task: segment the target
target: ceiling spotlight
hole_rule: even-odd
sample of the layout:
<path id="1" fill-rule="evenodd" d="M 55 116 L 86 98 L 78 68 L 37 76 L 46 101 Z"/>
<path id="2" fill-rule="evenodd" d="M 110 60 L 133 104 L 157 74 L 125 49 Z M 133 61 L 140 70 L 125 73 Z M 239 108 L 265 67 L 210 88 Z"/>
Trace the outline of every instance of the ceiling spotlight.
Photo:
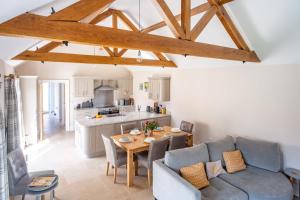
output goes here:
<path id="1" fill-rule="evenodd" d="M 62 43 L 66 46 L 68 46 L 69 42 L 67 41 L 62 41 Z"/>

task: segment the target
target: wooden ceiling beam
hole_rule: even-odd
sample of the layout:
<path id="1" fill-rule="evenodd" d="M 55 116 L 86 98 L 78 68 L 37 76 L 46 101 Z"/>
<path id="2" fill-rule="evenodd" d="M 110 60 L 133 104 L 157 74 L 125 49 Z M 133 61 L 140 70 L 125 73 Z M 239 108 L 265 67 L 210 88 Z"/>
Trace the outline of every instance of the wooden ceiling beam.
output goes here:
<path id="1" fill-rule="evenodd" d="M 61 42 L 49 42 L 49 43 L 40 48 L 35 51 L 41 53 L 45 53 L 49 52 L 62 44 Z"/>
<path id="2" fill-rule="evenodd" d="M 104 20 L 109 17 L 113 14 L 113 10 L 111 9 L 109 9 L 101 13 L 94 18 L 90 21 L 90 24 L 96 24 Z"/>
<path id="3" fill-rule="evenodd" d="M 178 22 L 172 13 L 167 4 L 166 4 L 164 0 L 153 0 L 153 2 L 155 6 L 159 12 L 161 16 L 164 20 L 166 24 L 167 24 L 173 34 L 176 38 L 180 38 L 185 39 L 185 34 Z"/>
<path id="4" fill-rule="evenodd" d="M 181 25 L 183 32 L 184 30 L 185 35 L 185 39 L 188 39 L 189 41 L 191 34 L 190 36 L 191 26 L 191 0 L 181 0 Z M 176 17 L 175 18 L 176 20 Z"/>
<path id="5" fill-rule="evenodd" d="M 128 50 L 129 49 L 123 49 L 119 51 L 118 56 L 118 57 L 122 57 Z"/>
<path id="6" fill-rule="evenodd" d="M 209 3 L 205 3 L 203 4 L 202 4 L 192 9 L 191 9 L 190 13 L 192 17 L 193 16 L 201 13 L 206 11 L 211 7 Z M 167 24 L 166 25 L 165 21 L 161 21 L 161 22 L 154 24 L 142 30 L 141 32 L 145 33 L 149 33 L 153 31 L 166 26 Z M 181 14 L 179 14 L 175 16 L 176 20 L 179 21 L 181 20 Z"/>
<path id="7" fill-rule="evenodd" d="M 249 51 L 250 49 L 245 41 L 234 24 L 226 10 L 223 6 L 219 4 L 217 0 L 208 0 L 208 1 L 212 6 L 216 6 L 217 10 L 217 16 L 230 36 L 238 48 L 242 50 L 246 50 Z"/>
<path id="8" fill-rule="evenodd" d="M 142 62 L 138 62 L 136 58 L 126 58 L 116 57 L 104 56 L 82 55 L 78 54 L 56 53 L 38 53 L 34 51 L 25 51 L 25 52 L 13 58 L 13 60 L 21 60 L 34 61 L 63 62 L 74 63 L 97 64 L 104 64 L 123 65 L 146 66 L 169 67 L 176 67 L 175 63 L 171 61 L 165 61 L 157 60 L 143 59 L 143 61 Z"/>
<path id="9" fill-rule="evenodd" d="M 70 21 L 77 22 L 100 10 L 101 9 L 106 9 L 109 5 L 115 1 L 116 0 L 100 0 L 102 1 L 96 0 L 81 0 L 47 17 L 47 20 L 62 21 Z"/>
<path id="10" fill-rule="evenodd" d="M 212 18 L 215 15 L 217 10 L 215 6 L 212 6 L 202 17 L 197 23 L 194 27 L 191 32 L 191 40 L 194 41 L 196 40 L 201 33 Z"/>
<path id="11" fill-rule="evenodd" d="M 114 12 L 112 15 L 112 28 L 117 29 L 118 29 L 118 18 L 116 14 Z M 119 55 L 118 54 L 118 48 L 114 47 L 113 50 L 114 57 L 115 56 Z"/>
<path id="12" fill-rule="evenodd" d="M 125 24 L 130 29 L 135 32 L 139 32 L 138 28 L 132 23 L 126 15 L 124 15 L 124 13 L 118 10 L 114 10 L 114 11 L 118 16 Z M 156 57 L 161 60 L 167 60 L 161 53 L 157 52 L 153 52 Z M 120 51 L 119 56 L 121 56 L 127 51 L 123 52 L 125 51 Z"/>
<path id="13" fill-rule="evenodd" d="M 254 62 L 259 62 L 258 58 L 254 52 L 225 47 L 209 44 L 183 40 L 161 36 L 153 35 L 130 31 L 97 26 L 89 24 L 85 24 L 74 22 L 50 21 L 45 19 L 45 17 L 27 13 L 0 24 L 0 35 L 9 36 L 14 36 L 36 38 L 54 41 L 67 41 L 82 44 L 101 46 L 107 46 L 119 48 L 133 49 L 146 51 L 170 53 L 174 54 L 189 55 L 212 58 Z"/>
<path id="14" fill-rule="evenodd" d="M 124 23 L 130 30 L 137 32 L 139 31 L 137 27 L 128 19 L 128 16 L 127 18 L 125 14 L 124 16 L 124 13 L 118 10 L 114 10 L 114 14 L 115 12 L 116 14 Z"/>
<path id="15" fill-rule="evenodd" d="M 109 47 L 103 47 L 103 48 L 109 55 L 113 57 L 114 56 L 115 56 L 113 51 L 111 51 Z"/>
<path id="16" fill-rule="evenodd" d="M 222 0 L 218 3 L 221 5 L 225 5 L 224 4 L 232 2 L 234 0 Z"/>

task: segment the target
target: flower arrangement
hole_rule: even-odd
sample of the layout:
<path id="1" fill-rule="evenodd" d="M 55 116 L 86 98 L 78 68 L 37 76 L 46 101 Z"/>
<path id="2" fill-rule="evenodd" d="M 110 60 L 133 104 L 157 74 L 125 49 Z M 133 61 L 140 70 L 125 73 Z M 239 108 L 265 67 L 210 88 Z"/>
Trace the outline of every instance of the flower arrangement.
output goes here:
<path id="1" fill-rule="evenodd" d="M 149 131 L 150 131 L 150 135 L 152 135 L 152 131 L 158 127 L 158 123 L 155 121 L 146 121 L 145 124 L 144 130 L 145 134 Z"/>

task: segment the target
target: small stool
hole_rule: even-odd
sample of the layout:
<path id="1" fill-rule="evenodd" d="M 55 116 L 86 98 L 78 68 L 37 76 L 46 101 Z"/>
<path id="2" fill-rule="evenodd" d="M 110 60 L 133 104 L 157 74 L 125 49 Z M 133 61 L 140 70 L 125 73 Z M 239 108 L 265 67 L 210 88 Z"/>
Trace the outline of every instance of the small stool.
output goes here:
<path id="1" fill-rule="evenodd" d="M 295 169 L 291 168 L 288 168 L 284 170 L 284 173 L 288 176 L 289 176 L 291 182 L 293 186 L 294 194 L 295 196 L 299 198 L 300 196 L 300 189 L 299 191 L 300 183 L 300 170 Z"/>

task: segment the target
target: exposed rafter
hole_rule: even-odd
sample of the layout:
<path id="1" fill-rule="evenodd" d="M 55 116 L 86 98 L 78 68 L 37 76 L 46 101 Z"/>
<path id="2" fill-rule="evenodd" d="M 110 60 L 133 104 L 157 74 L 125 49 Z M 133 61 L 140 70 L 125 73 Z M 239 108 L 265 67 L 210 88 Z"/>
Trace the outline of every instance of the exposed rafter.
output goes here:
<path id="1" fill-rule="evenodd" d="M 124 58 L 118 57 L 104 56 L 82 55 L 78 54 L 56 53 L 40 53 L 32 51 L 26 51 L 21 54 L 13 58 L 13 60 L 20 60 L 37 61 L 60 62 L 80 63 L 93 64 L 103 64 L 126 65 L 144 66 L 171 67 L 176 67 L 176 64 L 174 62 L 170 61 L 155 60 L 145 59 L 144 58 L 142 62 L 138 62 L 135 58 Z"/>
<path id="2" fill-rule="evenodd" d="M 236 49 L 214 45 L 183 40 L 153 35 L 130 31 L 101 27 L 94 25 L 71 22 L 50 21 L 41 16 L 26 13 L 4 23 L 0 25 L 0 35 L 17 36 L 38 38 L 42 39 L 56 41 L 67 41 L 84 44 L 100 46 L 108 46 L 120 48 L 138 49 L 155 52 L 161 52 L 186 55 L 233 60 L 256 62 L 260 61 L 254 52 Z"/>
<path id="3" fill-rule="evenodd" d="M 236 45 L 239 49 L 247 50 L 249 51 L 250 49 L 246 43 L 236 27 L 235 26 L 224 7 L 217 2 L 217 0 L 208 0 L 208 1 L 211 5 L 216 6 L 217 10 L 217 16 L 230 36 Z M 225 2 L 231 2 L 229 1 L 222 1 Z"/>
<path id="4" fill-rule="evenodd" d="M 215 6 L 212 6 L 202 17 L 194 27 L 191 32 L 191 40 L 195 41 L 198 37 L 200 34 L 204 29 L 211 19 L 215 14 L 217 10 Z"/>
<path id="5" fill-rule="evenodd" d="M 183 31 L 185 35 L 185 39 L 190 39 L 191 20 L 191 0 L 181 0 L 181 26 Z M 175 18 L 176 20 L 176 17 Z"/>
<path id="6" fill-rule="evenodd" d="M 16 36 L 36 38 L 53 41 L 35 51 L 26 51 L 16 57 L 17 59 L 24 58 L 43 61 L 66 62 L 70 60 L 87 63 L 94 62 L 109 64 L 117 64 L 122 62 L 137 65 L 132 60 L 133 58 L 121 58 L 128 49 L 150 51 L 160 60 L 147 60 L 147 64 L 144 63 L 139 65 L 148 65 L 152 63 L 155 65 L 166 66 L 165 62 L 173 66 L 175 64 L 167 59 L 162 53 L 169 53 L 230 60 L 256 62 L 260 61 L 255 52 L 251 51 L 233 23 L 223 5 L 233 0 L 210 0 L 206 3 L 191 9 L 191 0 L 181 0 L 181 14 L 174 16 L 170 9 L 164 0 L 152 0 L 164 19 L 164 21 L 153 25 L 141 31 L 135 25 L 125 14 L 118 10 L 106 8 L 115 0 L 81 0 L 72 5 L 52 15 L 45 17 L 28 13 L 21 15 L 1 24 L 0 25 L 0 35 Z M 197 42 L 195 41 L 215 14 L 219 19 L 235 43 L 238 49 Z M 97 46 L 102 46 L 109 56 L 100 56 L 54 53 L 49 52 L 65 41 L 76 43 Z M 176 38 L 147 34 L 150 32 L 167 25 Z M 112 28 L 97 26 L 98 23 L 111 16 L 112 18 Z M 201 13 L 206 12 L 191 30 L 191 16 Z M 119 18 L 131 31 L 123 30 L 119 29 L 118 23 Z M 87 61 L 88 57 L 92 61 Z"/>
<path id="7" fill-rule="evenodd" d="M 185 38 L 185 34 L 178 22 L 172 13 L 168 6 L 165 2 L 164 0 L 153 0 L 153 2 L 155 6 L 159 12 L 161 16 L 164 20 L 165 22 L 168 26 L 176 38 L 180 38 L 184 39 Z"/>
<path id="8" fill-rule="evenodd" d="M 196 8 L 191 9 L 190 14 L 192 16 L 199 14 L 206 11 L 211 7 L 209 3 L 205 3 L 200 5 L 195 7 Z M 149 33 L 153 31 L 166 26 L 167 25 L 165 21 L 161 21 L 161 22 L 154 24 L 142 30 L 143 33 Z M 181 20 L 181 14 L 179 14 L 175 16 L 176 20 L 179 21 Z"/>
<path id="9" fill-rule="evenodd" d="M 72 4 L 72 5 L 61 10 L 51 15 L 46 19 L 50 20 L 69 21 L 77 22 L 87 17 L 93 13 L 98 11 L 101 10 L 105 10 L 109 5 L 115 1 L 116 0 L 100 0 L 102 1 L 96 0 L 81 0 L 76 3 Z"/>

